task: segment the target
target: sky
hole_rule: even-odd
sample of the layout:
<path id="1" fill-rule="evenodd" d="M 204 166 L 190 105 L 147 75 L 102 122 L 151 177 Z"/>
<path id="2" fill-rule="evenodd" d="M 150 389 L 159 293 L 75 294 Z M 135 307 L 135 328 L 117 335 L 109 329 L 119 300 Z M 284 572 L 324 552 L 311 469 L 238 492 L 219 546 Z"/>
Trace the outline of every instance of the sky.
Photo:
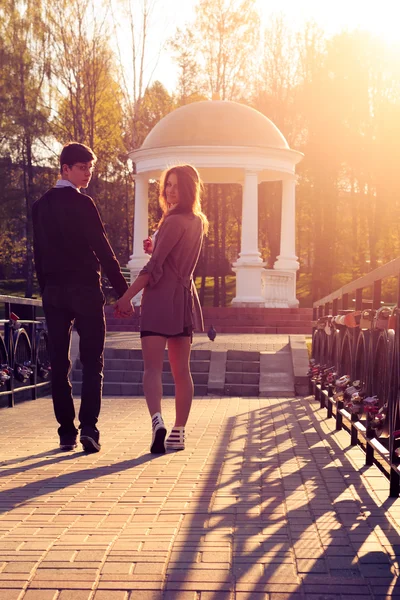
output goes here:
<path id="1" fill-rule="evenodd" d="M 329 36 L 343 30 L 363 29 L 383 38 L 389 43 L 400 44 L 400 0 L 311 0 L 256 0 L 262 23 L 265 28 L 272 14 L 281 13 L 285 16 L 288 24 L 294 30 L 300 30 L 307 21 L 314 20 Z M 149 43 L 147 71 L 147 78 L 161 81 L 170 93 L 176 88 L 177 71 L 170 52 L 165 49 L 160 50 L 162 41 L 172 37 L 176 27 L 184 27 L 185 23 L 192 21 L 197 0 L 151 0 L 155 3 L 149 33 Z M 124 20 L 122 14 L 117 11 L 117 18 L 121 26 L 118 37 L 122 55 L 129 53 L 129 35 L 124 33 Z"/>

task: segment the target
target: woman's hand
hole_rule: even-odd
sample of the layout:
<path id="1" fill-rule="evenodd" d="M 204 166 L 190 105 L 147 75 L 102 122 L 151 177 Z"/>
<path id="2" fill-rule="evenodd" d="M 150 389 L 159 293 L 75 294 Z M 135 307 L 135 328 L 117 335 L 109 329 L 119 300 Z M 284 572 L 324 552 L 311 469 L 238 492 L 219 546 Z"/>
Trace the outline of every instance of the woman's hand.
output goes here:
<path id="1" fill-rule="evenodd" d="M 150 237 L 147 237 L 143 242 L 143 248 L 145 253 L 148 254 L 152 254 L 153 250 L 153 243 Z"/>
<path id="2" fill-rule="evenodd" d="M 121 318 L 127 318 L 133 315 L 133 309 L 130 298 L 125 294 L 114 304 L 114 316 Z"/>

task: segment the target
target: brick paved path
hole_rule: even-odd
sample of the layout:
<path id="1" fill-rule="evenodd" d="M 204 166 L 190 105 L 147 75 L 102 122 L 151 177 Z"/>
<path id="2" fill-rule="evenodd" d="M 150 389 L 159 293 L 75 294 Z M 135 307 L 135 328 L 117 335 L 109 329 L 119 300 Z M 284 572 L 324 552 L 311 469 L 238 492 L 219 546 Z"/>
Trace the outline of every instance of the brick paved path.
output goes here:
<path id="1" fill-rule="evenodd" d="M 148 453 L 150 426 L 143 399 L 105 399 L 101 419 L 103 451 L 89 456 L 79 451 L 63 454 L 53 449 L 57 442 L 50 400 L 42 399 L 0 411 L 0 600 L 298 600 L 358 599 L 400 597 L 396 584 L 397 560 L 400 550 L 400 501 L 387 500 L 388 482 L 376 467 L 362 468 L 364 460 L 360 449 L 350 447 L 346 432 L 333 433 L 334 420 L 323 420 L 325 412 L 309 400 L 212 398 L 196 399 L 188 428 L 188 448 L 183 452 L 155 457 Z M 172 421 L 173 400 L 164 401 L 166 422 Z"/>

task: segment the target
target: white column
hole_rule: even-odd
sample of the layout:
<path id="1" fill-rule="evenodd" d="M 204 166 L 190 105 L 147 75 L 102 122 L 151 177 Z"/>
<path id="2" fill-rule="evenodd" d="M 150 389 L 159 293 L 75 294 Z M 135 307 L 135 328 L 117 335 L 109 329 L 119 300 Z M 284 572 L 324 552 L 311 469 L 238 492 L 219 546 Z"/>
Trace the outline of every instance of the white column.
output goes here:
<path id="1" fill-rule="evenodd" d="M 242 199 L 242 219 L 241 242 L 241 248 L 237 264 L 259 263 L 263 262 L 258 248 L 258 172 L 245 170 L 245 174 Z"/>
<path id="2" fill-rule="evenodd" d="M 146 174 L 139 174 L 135 176 L 135 196 L 134 219 L 133 244 L 133 252 L 127 265 L 130 270 L 131 278 L 131 284 L 137 276 L 139 272 L 148 261 L 150 257 L 143 252 L 143 240 L 148 237 L 148 179 Z M 134 304 L 139 304 L 141 293 L 134 298 Z"/>
<path id="3" fill-rule="evenodd" d="M 236 273 L 236 295 L 232 302 L 233 305 L 240 306 L 260 307 L 264 306 L 264 301 L 262 295 L 262 289 L 261 274 L 265 265 L 262 261 L 258 246 L 258 175 L 256 171 L 250 171 L 246 170 L 245 174 L 243 190 L 242 213 L 241 249 L 237 262 L 233 264 L 234 270 Z"/>
<path id="4" fill-rule="evenodd" d="M 274 264 L 274 269 L 296 271 L 300 268 L 295 251 L 295 178 L 282 181 L 282 204 L 280 254 Z"/>

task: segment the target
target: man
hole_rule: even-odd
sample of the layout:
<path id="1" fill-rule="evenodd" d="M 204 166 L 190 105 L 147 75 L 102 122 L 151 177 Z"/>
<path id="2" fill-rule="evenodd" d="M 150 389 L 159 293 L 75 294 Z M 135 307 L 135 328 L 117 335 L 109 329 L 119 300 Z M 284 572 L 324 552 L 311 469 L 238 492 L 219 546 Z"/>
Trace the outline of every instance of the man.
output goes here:
<path id="1" fill-rule="evenodd" d="M 79 347 L 82 366 L 82 381 L 81 404 L 79 413 L 80 429 L 80 441 L 87 452 L 100 451 L 99 431 L 96 426 L 100 410 L 104 360 L 105 323 L 104 314 L 104 298 L 100 284 L 100 264 L 120 298 L 128 287 L 108 240 L 99 214 L 92 199 L 79 190 L 88 187 L 97 158 L 92 150 L 83 144 L 70 143 L 63 147 L 60 157 L 61 179 L 33 205 L 34 257 L 38 281 L 42 295 L 49 338 L 49 348 L 52 371 L 52 392 L 55 415 L 59 425 L 60 449 L 71 450 L 77 446 L 78 431 L 74 425 L 75 413 L 69 376 L 71 365 L 69 352 L 72 326 L 74 322 L 80 338 Z"/>

